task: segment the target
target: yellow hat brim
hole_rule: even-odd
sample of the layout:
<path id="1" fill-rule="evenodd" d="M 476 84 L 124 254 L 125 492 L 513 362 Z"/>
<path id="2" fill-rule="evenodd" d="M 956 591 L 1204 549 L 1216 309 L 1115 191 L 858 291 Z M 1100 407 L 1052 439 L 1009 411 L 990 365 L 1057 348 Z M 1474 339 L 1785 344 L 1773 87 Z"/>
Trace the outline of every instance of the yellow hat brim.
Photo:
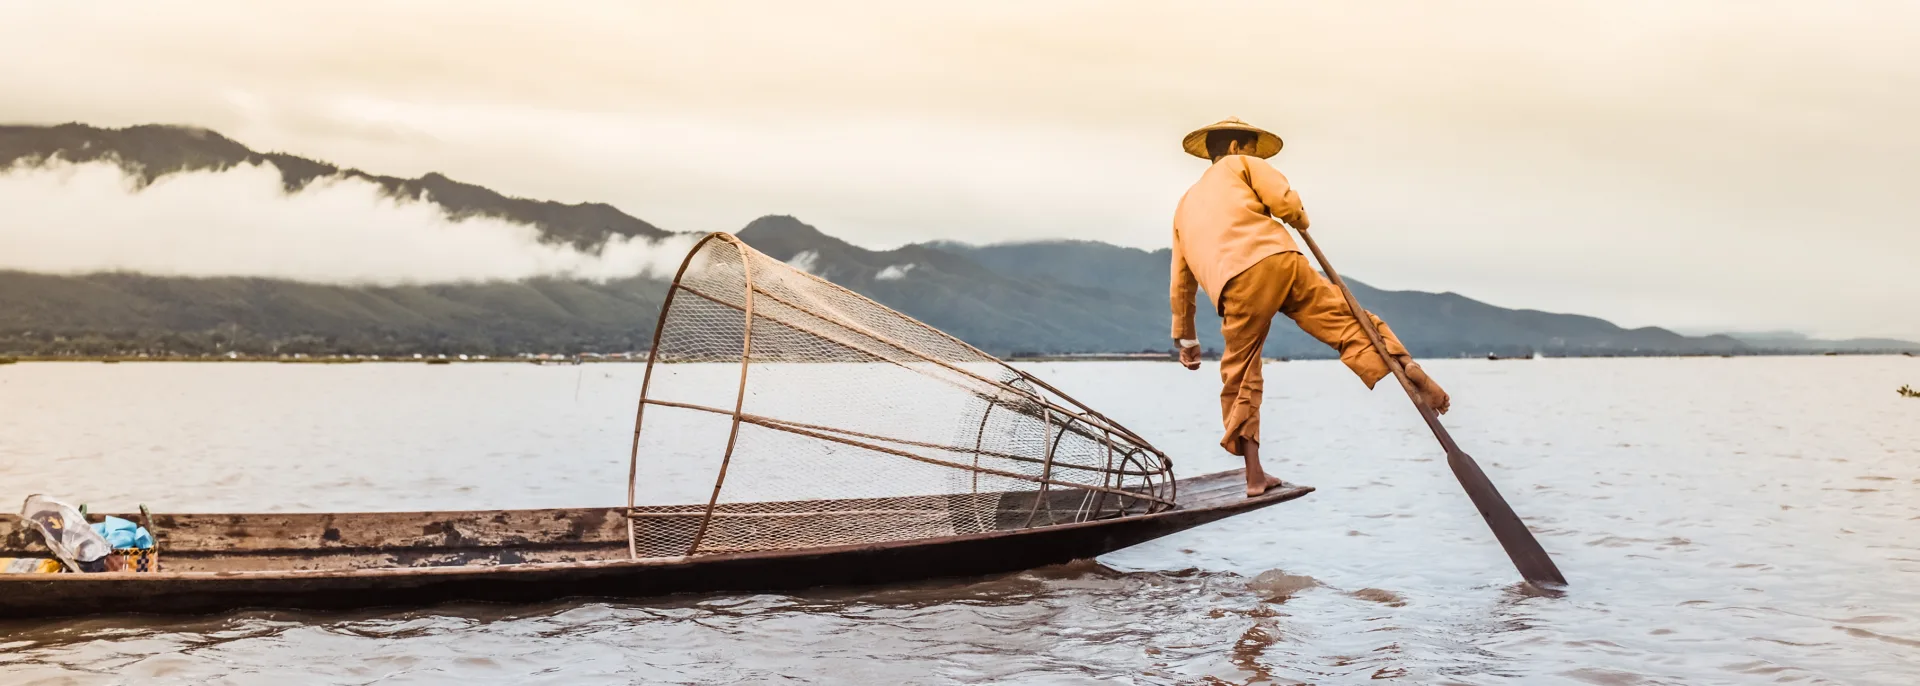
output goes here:
<path id="1" fill-rule="evenodd" d="M 1226 120 L 1194 131 L 1186 135 L 1183 141 L 1183 147 L 1186 152 L 1202 159 L 1211 159 L 1206 149 L 1206 139 L 1209 132 L 1219 130 L 1235 130 L 1256 133 L 1257 139 L 1253 155 L 1260 158 L 1269 158 L 1278 153 L 1284 146 L 1283 140 L 1278 136 L 1270 132 L 1236 120 Z"/>

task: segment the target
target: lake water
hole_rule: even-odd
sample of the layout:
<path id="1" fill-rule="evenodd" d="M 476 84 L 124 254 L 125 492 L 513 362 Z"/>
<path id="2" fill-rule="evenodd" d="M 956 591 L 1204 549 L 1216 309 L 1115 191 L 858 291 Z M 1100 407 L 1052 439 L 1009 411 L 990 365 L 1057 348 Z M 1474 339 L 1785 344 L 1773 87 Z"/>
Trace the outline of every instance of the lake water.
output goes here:
<path id="1" fill-rule="evenodd" d="M 1336 362 L 1269 363 L 1265 424 L 1269 470 L 1321 490 L 1309 497 L 1078 564 L 998 577 L 773 595 L 684 596 L 624 602 L 585 600 L 514 606 L 478 604 L 346 613 L 255 611 L 191 618 L 123 617 L 0 623 L 0 683 L 307 683 L 1223 683 L 1912 684 L 1920 681 L 1920 400 L 1897 397 L 1895 387 L 1920 382 L 1920 359 L 1901 357 L 1430 361 L 1455 400 L 1446 422 L 1533 527 L 1573 584 L 1564 598 L 1528 594 L 1451 475 L 1433 440 L 1395 387 L 1368 392 Z M 642 366 L 157 364 L 25 363 L 0 367 L 0 508 L 40 491 L 114 512 L 142 503 L 171 512 L 464 509 L 609 505 L 623 502 L 626 452 Z M 1238 466 L 1217 447 L 1217 371 L 1188 372 L 1170 363 L 1061 363 L 1027 367 L 1156 443 L 1186 476 Z"/>

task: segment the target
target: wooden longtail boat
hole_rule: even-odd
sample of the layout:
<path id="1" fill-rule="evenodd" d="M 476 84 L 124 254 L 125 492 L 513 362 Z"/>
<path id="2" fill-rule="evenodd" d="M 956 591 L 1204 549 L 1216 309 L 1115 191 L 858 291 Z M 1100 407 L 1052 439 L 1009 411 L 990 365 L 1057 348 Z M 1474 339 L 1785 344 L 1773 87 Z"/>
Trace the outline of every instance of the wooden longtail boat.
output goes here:
<path id="1" fill-rule="evenodd" d="M 0 574 L 0 618 L 120 612 L 195 613 L 247 607 L 330 609 L 471 600 L 511 602 L 575 596 L 636 597 L 682 592 L 759 591 L 997 573 L 1092 557 L 1312 492 L 1292 484 L 1249 499 L 1238 471 L 1174 480 L 1169 459 L 1136 434 L 1040 380 L 924 323 L 751 249 L 730 235 L 713 233 L 697 244 L 680 267 L 663 304 L 637 406 L 626 507 L 495 511 L 303 514 L 152 514 L 160 572 Z M 644 465 L 711 461 L 716 477 L 705 503 L 641 505 Z M 18 516 L 0 515 L 0 557 L 46 556 L 46 548 Z"/>
<path id="2" fill-rule="evenodd" d="M 343 514 L 153 514 L 162 552 L 162 573 L 0 574 L 0 617 L 37 617 L 126 612 L 201 613 L 243 608 L 337 609 L 382 606 L 413 606 L 456 600 L 518 602 L 567 597 L 640 597 L 687 592 L 754 592 L 998 573 L 1093 557 L 1233 515 L 1300 497 L 1313 489 L 1287 486 L 1257 498 L 1245 498 L 1237 471 L 1180 480 L 1180 506 L 1161 512 L 1083 522 L 882 543 L 630 559 L 622 508 Z M 16 516 L 0 516 L 0 555 L 46 553 Z M 1003 494 L 1006 518 L 1025 518 L 1034 492 Z M 1079 495 L 1055 490 L 1048 497 L 1062 503 Z M 670 518 L 669 526 L 698 525 L 686 518 Z M 816 523 L 797 518 L 794 525 L 808 528 Z M 836 516 L 822 508 L 821 519 Z"/>

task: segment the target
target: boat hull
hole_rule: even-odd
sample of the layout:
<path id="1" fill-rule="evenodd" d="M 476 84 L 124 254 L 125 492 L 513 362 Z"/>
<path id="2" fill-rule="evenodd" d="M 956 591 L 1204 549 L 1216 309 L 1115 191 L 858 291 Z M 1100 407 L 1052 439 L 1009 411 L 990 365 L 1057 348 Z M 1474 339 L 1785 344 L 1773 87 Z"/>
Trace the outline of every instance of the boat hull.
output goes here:
<path id="1" fill-rule="evenodd" d="M 1161 513 L 1026 529 L 874 544 L 632 560 L 326 570 L 82 574 L 0 575 L 0 617 L 22 618 L 107 613 L 204 613 L 243 608 L 327 609 L 424 605 L 452 601 L 525 602 L 567 597 L 644 597 L 680 593 L 781 591 L 820 586 L 863 585 L 1008 572 L 1094 557 L 1251 510 L 1299 498 L 1314 489 L 1292 485 L 1256 498 L 1243 497 L 1237 473 L 1222 473 L 1180 481 L 1182 507 Z"/>

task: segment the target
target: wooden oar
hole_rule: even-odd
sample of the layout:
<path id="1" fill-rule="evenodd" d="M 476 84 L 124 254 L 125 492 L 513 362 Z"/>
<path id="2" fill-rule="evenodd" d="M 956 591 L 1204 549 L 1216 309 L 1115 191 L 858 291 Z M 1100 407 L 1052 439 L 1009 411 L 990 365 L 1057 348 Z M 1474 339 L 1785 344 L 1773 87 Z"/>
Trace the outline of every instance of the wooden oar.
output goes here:
<path id="1" fill-rule="evenodd" d="M 1447 453 L 1449 466 L 1521 574 L 1527 581 L 1537 584 L 1565 585 L 1566 581 L 1547 553 L 1471 457 L 1461 450 L 1441 424 L 1434 410 L 1424 402 L 1408 378 L 1401 364 L 1389 353 L 1377 328 L 1306 229 L 1297 231 L 1334 285 L 1338 288 L 1375 348 Z"/>

